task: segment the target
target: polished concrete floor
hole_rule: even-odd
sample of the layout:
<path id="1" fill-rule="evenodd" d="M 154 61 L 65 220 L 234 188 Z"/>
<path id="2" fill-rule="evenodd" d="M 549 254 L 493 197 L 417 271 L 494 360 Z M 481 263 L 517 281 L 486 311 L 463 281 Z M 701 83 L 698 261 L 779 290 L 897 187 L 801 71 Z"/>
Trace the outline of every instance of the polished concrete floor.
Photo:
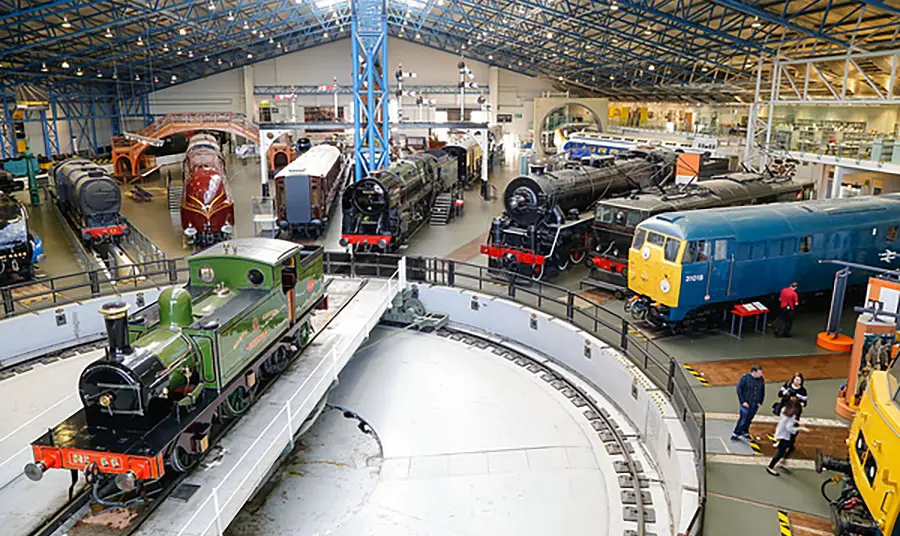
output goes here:
<path id="1" fill-rule="evenodd" d="M 777 478 L 769 476 L 764 470 L 765 456 L 757 455 L 745 444 L 731 444 L 727 450 L 719 447 L 721 434 L 726 436 L 738 411 L 734 385 L 705 386 L 691 377 L 689 382 L 710 417 L 708 428 L 715 437 L 708 437 L 711 452 L 739 456 L 710 462 L 708 473 L 710 497 L 705 535 L 747 536 L 778 532 L 777 509 L 819 516 L 827 516 L 827 509 L 818 489 L 825 476 L 801 468 Z M 743 340 L 737 340 L 720 331 L 689 338 L 650 334 L 651 338 L 680 363 L 700 363 L 736 359 L 745 360 L 823 355 L 828 353 L 815 347 L 815 336 L 826 324 L 827 301 L 807 301 L 798 312 L 792 339 L 782 339 L 746 332 Z M 487 264 L 476 248 L 482 242 L 493 218 L 502 212 L 502 193 L 505 186 L 517 173 L 517 168 L 510 163 L 492 174 L 490 182 L 496 186 L 499 199 L 484 201 L 475 190 L 467 193 L 465 215 L 444 227 L 423 227 L 404 250 L 406 254 L 445 257 L 481 265 Z M 183 246 L 178 218 L 167 211 L 164 180 L 157 178 L 146 182 L 143 186 L 155 196 L 149 203 L 138 203 L 125 195 L 122 212 L 172 258 L 191 253 Z M 46 205 L 30 209 L 32 229 L 44 239 L 47 259 L 40 268 L 43 273 L 50 276 L 79 271 L 55 220 Z M 252 236 L 251 198 L 261 194 L 258 160 L 240 161 L 229 157 L 228 172 L 236 203 L 236 236 Z M 835 426 L 834 399 L 845 375 L 807 381 L 811 402 L 803 415 L 807 418 L 823 418 Z M 333 218 L 322 241 L 327 249 L 339 250 L 340 218 Z M 582 266 L 556 279 L 555 284 L 574 289 L 588 273 Z M 842 325 L 844 333 L 851 333 L 856 317 L 851 308 L 860 300 L 848 298 Z M 765 415 L 779 385 L 773 374 L 767 387 L 767 403 L 759 415 Z M 604 307 L 624 316 L 621 301 L 611 300 L 604 303 Z M 174 174 L 180 172 L 178 166 L 172 166 Z"/>

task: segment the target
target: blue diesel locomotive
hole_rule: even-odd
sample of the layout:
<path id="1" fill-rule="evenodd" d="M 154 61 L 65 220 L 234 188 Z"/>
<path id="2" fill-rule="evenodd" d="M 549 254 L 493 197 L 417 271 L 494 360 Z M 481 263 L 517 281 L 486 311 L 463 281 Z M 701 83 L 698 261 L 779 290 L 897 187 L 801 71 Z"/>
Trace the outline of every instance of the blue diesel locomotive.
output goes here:
<path id="1" fill-rule="evenodd" d="M 722 310 L 732 304 L 775 297 L 782 288 L 797 280 L 803 293 L 824 291 L 832 288 L 837 265 L 820 263 L 819 260 L 840 260 L 889 268 L 897 267 L 900 251 L 900 193 L 881 196 L 809 201 L 660 214 L 642 222 L 637 228 L 629 253 L 630 272 L 628 278 L 628 287 L 640 296 L 637 307 L 632 306 L 632 314 L 644 315 L 652 325 L 690 332 L 707 327 L 722 316 Z M 866 282 L 867 273 L 857 271 L 851 275 L 850 285 Z"/>

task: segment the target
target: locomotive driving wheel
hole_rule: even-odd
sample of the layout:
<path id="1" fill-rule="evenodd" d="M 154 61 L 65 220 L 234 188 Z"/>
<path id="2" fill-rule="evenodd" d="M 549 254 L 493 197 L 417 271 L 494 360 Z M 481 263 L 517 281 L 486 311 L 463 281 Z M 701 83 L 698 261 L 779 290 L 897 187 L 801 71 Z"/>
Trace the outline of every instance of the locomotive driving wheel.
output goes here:
<path id="1" fill-rule="evenodd" d="M 238 387 L 230 394 L 227 397 L 223 404 L 225 412 L 228 416 L 237 416 L 242 414 L 248 410 L 252 403 L 251 395 L 243 385 Z"/>
<path id="2" fill-rule="evenodd" d="M 170 455 L 170 464 L 177 472 L 184 473 L 193 469 L 200 459 L 200 455 L 198 454 L 189 453 L 183 446 L 175 446 Z"/>

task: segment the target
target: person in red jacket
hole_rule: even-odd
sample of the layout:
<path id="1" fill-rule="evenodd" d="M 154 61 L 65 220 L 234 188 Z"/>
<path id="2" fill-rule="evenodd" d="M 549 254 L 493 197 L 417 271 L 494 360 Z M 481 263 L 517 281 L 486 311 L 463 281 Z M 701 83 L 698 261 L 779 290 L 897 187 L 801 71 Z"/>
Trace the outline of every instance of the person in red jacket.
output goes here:
<path id="1" fill-rule="evenodd" d="M 793 282 L 788 286 L 781 290 L 780 295 L 780 303 L 781 313 L 776 326 L 775 337 L 791 337 L 790 332 L 792 327 L 794 316 L 794 311 L 799 302 L 798 294 L 796 290 L 798 286 L 797 282 Z"/>

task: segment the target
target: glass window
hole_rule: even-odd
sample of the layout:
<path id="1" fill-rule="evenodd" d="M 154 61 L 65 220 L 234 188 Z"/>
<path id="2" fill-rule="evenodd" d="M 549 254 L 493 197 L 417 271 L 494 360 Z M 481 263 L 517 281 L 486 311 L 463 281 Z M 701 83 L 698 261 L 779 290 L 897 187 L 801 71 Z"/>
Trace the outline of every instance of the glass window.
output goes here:
<path id="1" fill-rule="evenodd" d="M 676 239 L 671 238 L 667 238 L 665 243 L 664 250 L 664 256 L 665 260 L 671 262 L 675 262 L 681 245 L 681 241 Z"/>
<path id="2" fill-rule="evenodd" d="M 737 245 L 736 260 L 739 261 L 745 261 L 750 259 L 751 251 L 751 244 L 742 243 Z"/>
<path id="3" fill-rule="evenodd" d="M 632 247 L 639 250 L 643 246 L 646 236 L 646 231 L 643 229 L 637 229 L 634 238 Z"/>
<path id="4" fill-rule="evenodd" d="M 697 242 L 697 250 L 695 262 L 708 262 L 710 257 L 710 249 L 713 242 L 709 241 L 702 240 Z"/>
<path id="5" fill-rule="evenodd" d="M 627 227 L 636 227 L 639 223 L 645 219 L 644 213 L 640 211 L 636 210 L 631 210 L 633 211 L 629 211 L 627 218 Z"/>
<path id="6" fill-rule="evenodd" d="M 727 256 L 728 250 L 728 240 L 726 239 L 715 240 L 714 260 L 725 260 Z"/>
<path id="7" fill-rule="evenodd" d="M 757 242 L 752 244 L 751 259 L 756 260 L 765 258 L 765 242 Z"/>
<path id="8" fill-rule="evenodd" d="M 887 230 L 886 238 L 887 242 L 896 242 L 898 235 L 898 226 L 889 226 Z"/>
<path id="9" fill-rule="evenodd" d="M 648 243 L 651 244 L 661 246 L 665 243 L 665 237 L 662 235 L 654 232 L 650 232 L 647 239 Z"/>
<path id="10" fill-rule="evenodd" d="M 621 226 L 626 226 L 627 220 L 627 211 L 619 209 L 615 210 L 615 224 Z"/>
<path id="11" fill-rule="evenodd" d="M 773 240 L 769 241 L 769 248 L 768 250 L 770 258 L 780 256 L 783 254 L 782 245 L 782 240 L 778 239 L 779 240 Z"/>
<path id="12" fill-rule="evenodd" d="M 695 262 L 697 257 L 698 249 L 696 241 L 689 241 L 683 257 L 683 264 L 687 264 Z"/>
<path id="13" fill-rule="evenodd" d="M 611 223 L 613 216 L 613 209 L 609 207 L 603 206 L 600 209 L 600 221 L 606 223 Z"/>
<path id="14" fill-rule="evenodd" d="M 812 236 L 805 236 L 800 238 L 798 251 L 802 254 L 810 252 L 812 247 Z"/>

